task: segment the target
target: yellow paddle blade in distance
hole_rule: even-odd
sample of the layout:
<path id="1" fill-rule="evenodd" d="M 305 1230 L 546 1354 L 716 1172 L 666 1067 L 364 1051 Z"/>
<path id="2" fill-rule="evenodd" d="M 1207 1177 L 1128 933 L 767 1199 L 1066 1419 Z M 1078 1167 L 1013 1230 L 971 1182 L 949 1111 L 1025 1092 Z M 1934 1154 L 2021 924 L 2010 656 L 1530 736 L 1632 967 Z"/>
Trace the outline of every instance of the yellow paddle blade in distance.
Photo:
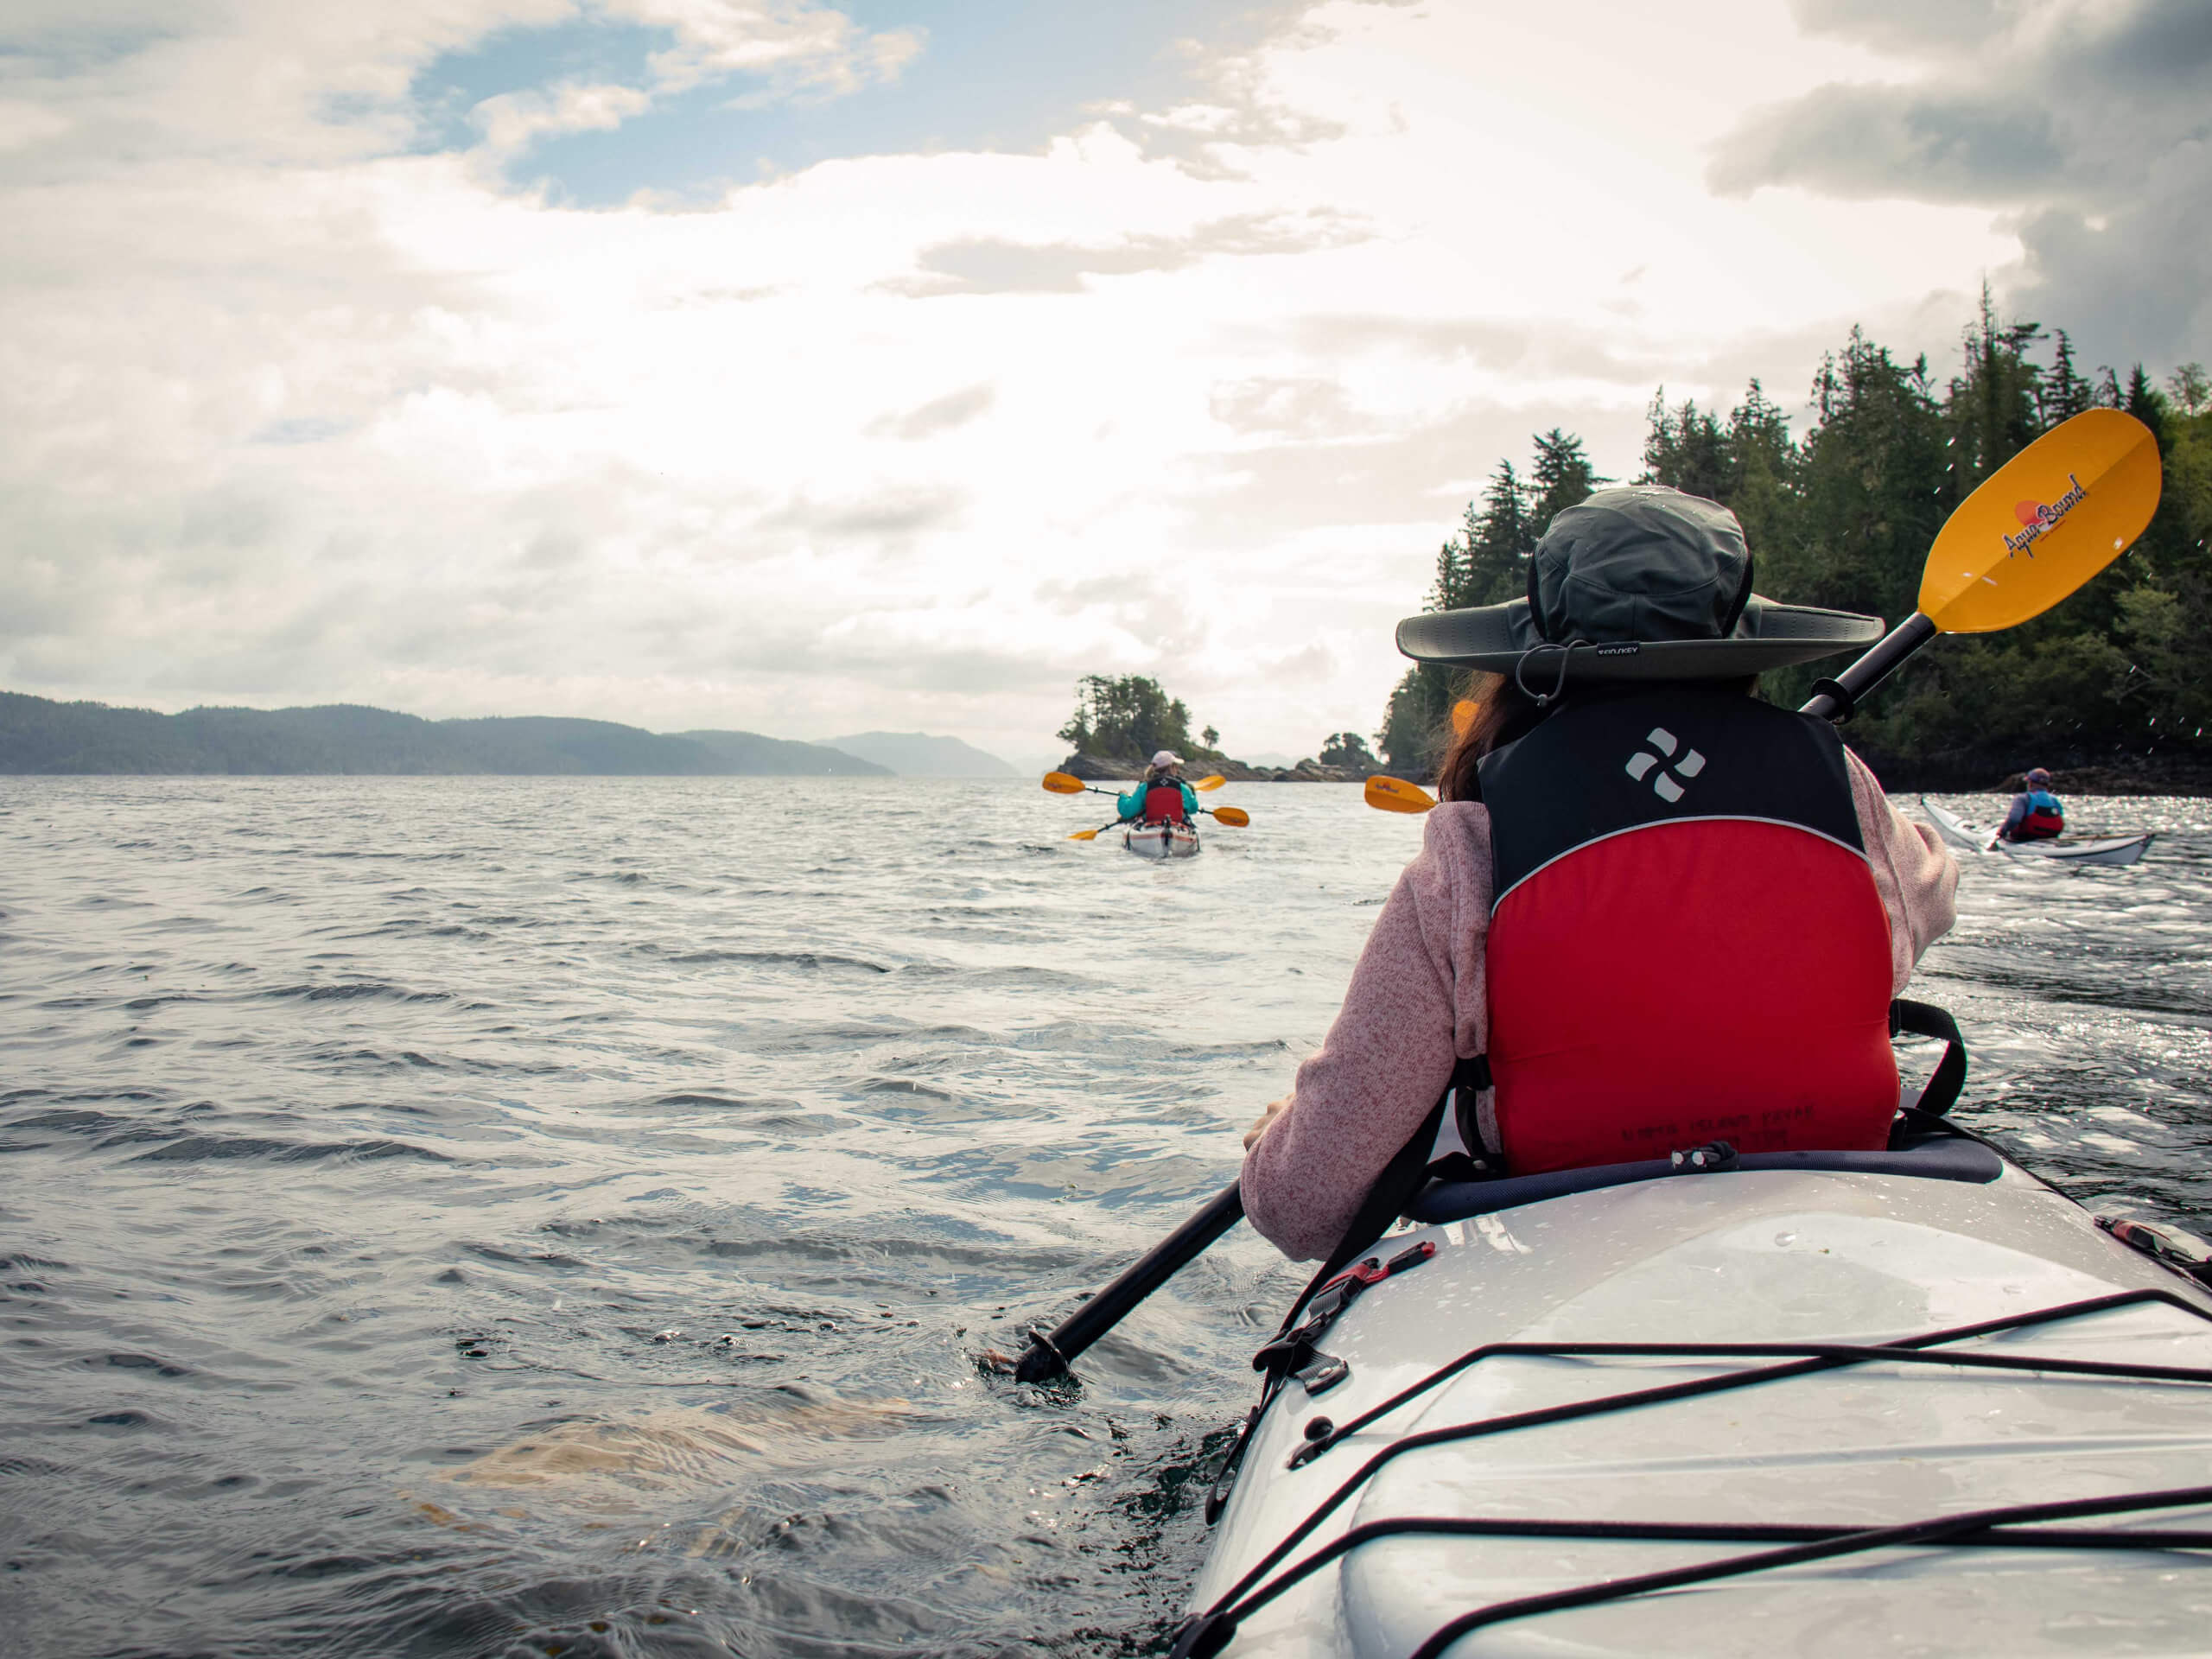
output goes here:
<path id="1" fill-rule="evenodd" d="M 1480 704 L 1474 701 L 1463 699 L 1454 702 L 1451 711 L 1451 721 L 1455 734 L 1464 736 L 1472 725 L 1480 710 Z"/>
<path id="2" fill-rule="evenodd" d="M 1064 794 L 1085 792 L 1085 785 L 1081 780 L 1068 773 L 1055 771 L 1046 773 L 1042 781 L 1042 787 L 1047 791 Z"/>
<path id="3" fill-rule="evenodd" d="M 1199 792 L 1209 791 L 1223 786 L 1227 781 L 1224 776 L 1216 774 L 1209 776 L 1196 782 L 1191 785 L 1193 790 Z"/>
<path id="4" fill-rule="evenodd" d="M 1087 842 L 1095 840 L 1100 832 L 1097 829 L 1072 833 L 1065 838 L 1073 841 Z"/>
<path id="5" fill-rule="evenodd" d="M 1418 785 L 1378 773 L 1366 779 L 1364 797 L 1368 805 L 1382 810 L 1414 814 L 1427 812 L 1436 804 L 1434 798 Z"/>
<path id="6" fill-rule="evenodd" d="M 1232 806 L 1211 810 L 1211 814 L 1218 823 L 1234 827 L 1247 827 L 1249 823 L 1249 815 L 1244 810 Z"/>
<path id="7" fill-rule="evenodd" d="M 2042 435 L 1980 486 L 1948 521 L 1929 555 L 1917 607 L 1944 633 L 1971 633 L 2003 630 L 2039 614 L 2074 592 L 2119 556 L 2148 525 L 2160 499 L 2163 470 L 2155 437 L 2146 426 L 2120 410 L 2095 409 L 2079 414 Z"/>

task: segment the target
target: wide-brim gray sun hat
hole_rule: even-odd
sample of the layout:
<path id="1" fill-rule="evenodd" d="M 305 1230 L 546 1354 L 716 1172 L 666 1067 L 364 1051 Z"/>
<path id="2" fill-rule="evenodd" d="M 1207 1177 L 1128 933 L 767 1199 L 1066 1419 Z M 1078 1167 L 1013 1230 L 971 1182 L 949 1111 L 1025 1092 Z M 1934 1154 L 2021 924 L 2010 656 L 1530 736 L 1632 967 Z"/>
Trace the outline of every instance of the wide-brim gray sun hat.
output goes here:
<path id="1" fill-rule="evenodd" d="M 1605 489 L 1558 514 L 1530 557 L 1528 596 L 1503 603 L 1407 618 L 1397 626 L 1396 643 L 1402 654 L 1419 661 L 1511 674 L 1522 671 L 1531 690 L 1595 682 L 1732 677 L 1814 660 L 1876 642 L 1885 631 L 1879 617 L 1776 602 L 1751 592 L 1752 564 L 1739 522 L 1718 503 L 1658 485 Z"/>

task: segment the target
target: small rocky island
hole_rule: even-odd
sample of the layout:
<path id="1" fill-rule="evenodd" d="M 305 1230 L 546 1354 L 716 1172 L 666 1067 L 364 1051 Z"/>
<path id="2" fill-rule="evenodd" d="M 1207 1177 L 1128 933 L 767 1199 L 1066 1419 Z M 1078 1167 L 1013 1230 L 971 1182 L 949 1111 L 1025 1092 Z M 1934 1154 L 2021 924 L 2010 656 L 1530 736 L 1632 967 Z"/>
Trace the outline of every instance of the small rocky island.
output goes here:
<path id="1" fill-rule="evenodd" d="M 1145 676 L 1107 677 L 1090 674 L 1078 682 L 1077 709 L 1056 735 L 1072 747 L 1059 770 L 1088 782 L 1127 781 L 1142 778 L 1151 754 L 1165 748 L 1184 757 L 1185 775 L 1192 779 L 1217 774 L 1232 782 L 1359 782 L 1386 769 L 1358 733 L 1333 733 L 1325 741 L 1319 754 L 1288 767 L 1255 766 L 1227 756 L 1217 746 L 1220 735 L 1211 725 L 1193 734 L 1187 705 L 1169 696 L 1156 679 Z"/>

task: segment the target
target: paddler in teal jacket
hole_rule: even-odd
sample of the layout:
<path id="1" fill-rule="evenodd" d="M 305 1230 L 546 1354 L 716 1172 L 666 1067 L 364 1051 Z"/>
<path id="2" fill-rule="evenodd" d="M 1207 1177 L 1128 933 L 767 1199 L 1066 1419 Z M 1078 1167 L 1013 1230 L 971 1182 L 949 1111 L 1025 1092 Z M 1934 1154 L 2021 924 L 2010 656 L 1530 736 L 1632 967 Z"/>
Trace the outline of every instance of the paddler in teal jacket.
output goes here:
<path id="1" fill-rule="evenodd" d="M 2048 771 L 2039 766 L 2030 769 L 2023 779 L 2026 788 L 2013 798 L 2005 821 L 1997 832 L 1999 839 L 2018 842 L 2056 838 L 2064 830 L 2063 805 L 2050 790 L 2051 776 Z"/>
<path id="2" fill-rule="evenodd" d="M 1180 758 L 1165 748 L 1153 756 L 1145 778 L 1130 791 L 1117 798 L 1120 817 L 1124 822 L 1139 821 L 1192 823 L 1199 810 L 1194 791 L 1179 777 Z M 1172 813 L 1166 810 L 1173 804 L 1164 791 L 1179 791 L 1180 810 Z M 1154 791 L 1163 791 L 1156 801 Z"/>

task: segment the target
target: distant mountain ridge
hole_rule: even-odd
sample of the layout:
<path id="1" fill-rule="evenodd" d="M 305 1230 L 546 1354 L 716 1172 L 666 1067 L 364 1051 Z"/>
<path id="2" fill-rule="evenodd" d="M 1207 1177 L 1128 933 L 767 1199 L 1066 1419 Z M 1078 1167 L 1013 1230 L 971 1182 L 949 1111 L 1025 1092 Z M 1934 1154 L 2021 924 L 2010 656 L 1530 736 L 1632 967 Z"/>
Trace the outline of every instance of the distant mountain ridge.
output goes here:
<path id="1" fill-rule="evenodd" d="M 863 758 L 902 776 L 946 778 L 1010 777 L 1019 775 L 1018 770 L 1001 759 L 955 738 L 923 734 L 875 731 L 827 740 L 825 744 L 844 753 Z"/>
<path id="2" fill-rule="evenodd" d="M 737 771 L 748 775 L 844 775 L 892 776 L 895 769 L 843 749 L 815 743 L 772 738 L 739 730 L 692 730 L 675 735 L 696 743 L 732 763 Z"/>
<path id="3" fill-rule="evenodd" d="M 364 706 L 340 704 L 267 710 L 200 707 L 176 715 L 0 692 L 0 773 L 309 775 L 887 775 L 889 769 L 830 747 L 730 731 L 664 735 L 606 721 L 534 716 L 433 721 Z"/>

